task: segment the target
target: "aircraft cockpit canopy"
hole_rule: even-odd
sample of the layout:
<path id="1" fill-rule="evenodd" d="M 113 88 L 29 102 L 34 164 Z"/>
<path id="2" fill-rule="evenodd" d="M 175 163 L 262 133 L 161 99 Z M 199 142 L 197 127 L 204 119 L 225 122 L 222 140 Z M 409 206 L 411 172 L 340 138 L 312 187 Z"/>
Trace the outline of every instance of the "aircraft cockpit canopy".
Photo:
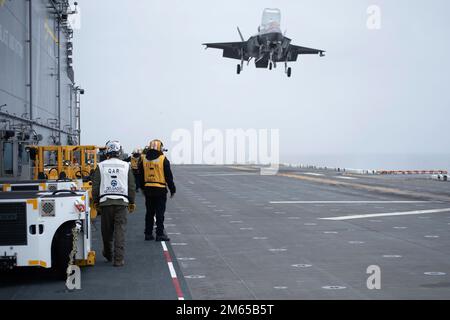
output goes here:
<path id="1" fill-rule="evenodd" d="M 261 34 L 277 32 L 281 33 L 281 13 L 279 9 L 273 8 L 266 8 L 263 12 L 262 20 L 261 25 L 259 29 L 259 31 Z"/>

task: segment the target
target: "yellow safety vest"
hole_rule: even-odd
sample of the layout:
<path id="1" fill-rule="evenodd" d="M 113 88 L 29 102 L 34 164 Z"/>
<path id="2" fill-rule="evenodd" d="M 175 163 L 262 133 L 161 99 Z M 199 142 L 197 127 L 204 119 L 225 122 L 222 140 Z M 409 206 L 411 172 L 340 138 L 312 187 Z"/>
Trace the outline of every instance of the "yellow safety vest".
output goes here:
<path id="1" fill-rule="evenodd" d="M 164 166 L 165 156 L 163 155 L 156 159 L 152 160 L 148 160 L 144 154 L 142 157 L 144 171 L 145 187 L 155 187 L 166 188 L 166 182 L 164 172 Z"/>
<path id="2" fill-rule="evenodd" d="M 131 168 L 134 170 L 138 170 L 139 166 L 139 158 L 135 158 L 133 155 L 131 158 Z"/>

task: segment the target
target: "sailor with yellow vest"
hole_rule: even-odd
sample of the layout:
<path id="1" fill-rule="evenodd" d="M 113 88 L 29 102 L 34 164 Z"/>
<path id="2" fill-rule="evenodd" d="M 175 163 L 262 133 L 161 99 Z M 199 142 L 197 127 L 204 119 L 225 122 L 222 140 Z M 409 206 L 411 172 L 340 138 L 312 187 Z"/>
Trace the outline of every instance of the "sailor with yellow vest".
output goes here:
<path id="1" fill-rule="evenodd" d="M 130 162 L 130 166 L 134 175 L 136 184 L 136 192 L 138 192 L 141 187 L 140 185 L 141 177 L 140 164 L 142 153 L 143 152 L 139 149 L 135 149 L 132 154 L 129 158 L 124 161 L 129 162 Z"/>
<path id="2" fill-rule="evenodd" d="M 156 241 L 170 241 L 164 231 L 164 216 L 166 208 L 167 194 L 167 187 L 172 197 L 176 194 L 176 188 L 173 179 L 170 163 L 164 154 L 163 143 L 159 140 L 152 140 L 149 145 L 147 152 L 141 156 L 140 168 L 142 173 L 141 178 L 141 186 L 143 186 L 146 202 L 146 214 L 145 241 L 155 240 L 153 235 L 154 219 L 156 217 Z"/>

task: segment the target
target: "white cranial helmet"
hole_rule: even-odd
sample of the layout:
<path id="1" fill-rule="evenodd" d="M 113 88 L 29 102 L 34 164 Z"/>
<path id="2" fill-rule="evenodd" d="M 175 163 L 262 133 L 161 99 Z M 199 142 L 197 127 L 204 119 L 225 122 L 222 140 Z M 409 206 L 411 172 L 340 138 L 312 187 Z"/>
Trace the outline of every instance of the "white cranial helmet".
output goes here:
<path id="1" fill-rule="evenodd" d="M 116 141 L 109 141 L 106 145 L 106 154 L 111 155 L 116 154 L 114 155 L 119 155 L 121 152 L 122 148 L 120 142 Z"/>

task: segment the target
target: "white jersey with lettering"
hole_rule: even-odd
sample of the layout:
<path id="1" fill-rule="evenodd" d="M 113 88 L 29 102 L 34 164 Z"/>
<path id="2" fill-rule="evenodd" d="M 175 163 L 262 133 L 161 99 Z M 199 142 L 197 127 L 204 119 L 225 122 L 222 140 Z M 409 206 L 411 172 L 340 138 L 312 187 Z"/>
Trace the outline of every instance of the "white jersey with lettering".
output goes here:
<path id="1" fill-rule="evenodd" d="M 100 190 L 100 203 L 105 202 L 107 199 L 122 200 L 126 203 L 128 203 L 128 176 L 129 168 L 130 164 L 115 158 L 112 158 L 99 163 L 98 167 L 99 167 L 101 177 Z"/>

